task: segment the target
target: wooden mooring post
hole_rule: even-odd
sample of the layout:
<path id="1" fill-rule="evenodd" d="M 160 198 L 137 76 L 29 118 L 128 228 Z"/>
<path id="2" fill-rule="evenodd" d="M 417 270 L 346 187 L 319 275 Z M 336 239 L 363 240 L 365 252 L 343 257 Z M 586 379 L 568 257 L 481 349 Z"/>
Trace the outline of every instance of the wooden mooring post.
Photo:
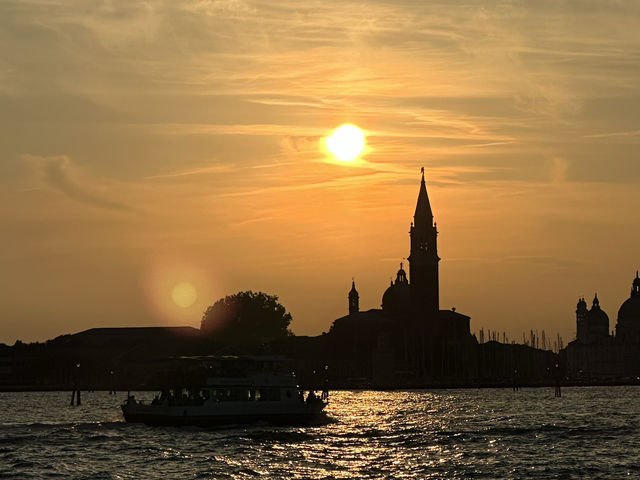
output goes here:
<path id="1" fill-rule="evenodd" d="M 72 391 L 70 406 L 74 406 L 74 399 L 75 401 L 75 405 L 79 406 L 80 404 L 81 406 L 81 394 L 80 390 L 74 388 Z"/>
<path id="2" fill-rule="evenodd" d="M 77 406 L 81 405 L 81 396 L 80 389 L 77 387 L 80 383 L 80 369 L 81 365 L 80 362 L 77 362 L 72 370 L 72 379 L 73 387 L 71 399 L 70 406 L 74 406 L 74 398 Z"/>

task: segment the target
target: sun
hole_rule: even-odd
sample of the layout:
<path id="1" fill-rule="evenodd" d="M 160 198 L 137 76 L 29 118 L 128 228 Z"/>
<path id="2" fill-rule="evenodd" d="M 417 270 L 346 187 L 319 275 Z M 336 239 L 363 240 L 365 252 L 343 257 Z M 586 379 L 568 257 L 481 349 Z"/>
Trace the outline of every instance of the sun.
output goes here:
<path id="1" fill-rule="evenodd" d="M 174 286 L 171 292 L 171 296 L 174 303 L 179 307 L 184 308 L 188 308 L 192 306 L 197 299 L 197 292 L 194 286 L 189 282 L 180 282 Z"/>
<path id="2" fill-rule="evenodd" d="M 338 159 L 342 161 L 351 161 L 357 157 L 363 150 L 365 143 L 365 137 L 363 131 L 353 124 L 343 124 L 335 130 L 331 136 L 327 137 L 325 141 L 327 149 Z"/>

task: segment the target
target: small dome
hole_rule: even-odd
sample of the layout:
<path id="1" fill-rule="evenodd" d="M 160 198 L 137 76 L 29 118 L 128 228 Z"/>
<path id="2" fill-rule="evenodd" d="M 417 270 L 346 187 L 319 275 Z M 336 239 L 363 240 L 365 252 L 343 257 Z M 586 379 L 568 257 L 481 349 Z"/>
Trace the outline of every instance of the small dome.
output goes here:
<path id="1" fill-rule="evenodd" d="M 606 323 L 608 329 L 609 322 L 609 318 L 607 314 L 598 305 L 594 305 L 589 311 L 588 316 L 590 323 L 596 324 L 599 323 Z"/>
<path id="2" fill-rule="evenodd" d="M 594 298 L 592 306 L 590 310 L 586 311 L 585 322 L 583 325 L 582 341 L 587 343 L 596 342 L 603 340 L 609 336 L 609 318 L 605 311 L 601 309 L 597 295 Z"/>

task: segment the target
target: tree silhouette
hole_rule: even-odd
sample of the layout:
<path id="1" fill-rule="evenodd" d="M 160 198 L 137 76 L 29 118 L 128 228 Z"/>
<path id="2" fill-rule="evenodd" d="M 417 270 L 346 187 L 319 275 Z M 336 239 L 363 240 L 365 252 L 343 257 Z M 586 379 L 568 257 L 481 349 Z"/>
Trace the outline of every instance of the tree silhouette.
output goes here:
<path id="1" fill-rule="evenodd" d="M 201 332 L 206 336 L 218 342 L 247 345 L 267 342 L 275 339 L 293 335 L 289 328 L 292 317 L 278 301 L 278 297 L 261 292 L 244 291 L 219 299 L 204 312 L 201 324 Z"/>

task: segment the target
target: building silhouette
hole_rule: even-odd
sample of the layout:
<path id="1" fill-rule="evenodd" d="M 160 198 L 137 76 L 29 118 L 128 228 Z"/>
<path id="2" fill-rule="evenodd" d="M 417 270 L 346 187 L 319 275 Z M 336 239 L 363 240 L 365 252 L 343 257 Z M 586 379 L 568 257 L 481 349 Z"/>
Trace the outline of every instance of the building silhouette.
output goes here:
<path id="1" fill-rule="evenodd" d="M 577 337 L 583 344 L 601 344 L 609 341 L 609 316 L 602 310 L 596 293 L 592 303 L 591 309 L 587 309 L 587 304 L 584 298 L 580 299 L 577 305 L 576 313 L 577 325 Z"/>
<path id="2" fill-rule="evenodd" d="M 610 332 L 609 317 L 601 307 L 597 293 L 589 310 L 583 297 L 579 299 L 576 310 L 576 339 L 568 344 L 566 349 L 567 371 L 569 378 L 577 381 L 594 382 L 605 380 L 627 381 L 640 376 L 640 316 L 640 277 L 637 271 L 633 281 L 630 296 L 619 308 L 615 330 Z"/>
<path id="3" fill-rule="evenodd" d="M 164 366 L 168 358 L 192 354 L 200 345 L 200 330 L 191 327 L 125 327 L 93 328 L 73 334 L 62 335 L 43 343 L 23 344 L 18 342 L 12 347 L 0 345 L 0 390 L 38 389 L 43 390 L 70 390 L 73 386 L 83 390 L 110 390 L 130 388 L 141 388 L 158 385 L 162 380 Z"/>
<path id="4" fill-rule="evenodd" d="M 0 345 L 0 389 L 81 389 L 150 388 L 186 376 L 174 360 L 185 356 L 271 354 L 284 355 L 292 360 L 301 385 L 316 388 L 403 388 L 426 387 L 557 385 L 566 378 L 576 384 L 638 383 L 640 375 L 640 275 L 636 272 L 629 298 L 620 306 L 614 330 L 596 293 L 590 307 L 584 297 L 576 305 L 576 338 L 564 350 L 558 337 L 559 355 L 545 348 L 544 334 L 541 350 L 532 329 L 529 343 L 517 344 L 494 334 L 486 343 L 481 330 L 479 344 L 470 330 L 470 317 L 454 310 L 440 310 L 438 235 L 423 170 L 415 209 L 409 232 L 410 242 L 407 269 L 403 262 L 381 297 L 380 308 L 360 310 L 360 295 L 354 280 L 346 296 L 347 315 L 335 320 L 327 333 L 315 337 L 288 336 L 263 342 L 211 342 L 210 335 L 189 327 L 96 328 L 35 344 Z M 255 340 L 256 332 L 247 330 L 246 337 Z"/>
<path id="5" fill-rule="evenodd" d="M 418 385 L 440 381 L 449 383 L 453 380 L 465 381 L 474 376 L 477 341 L 470 331 L 470 317 L 453 310 L 439 310 L 439 259 L 437 246 L 438 232 L 431 207 L 423 169 L 413 221 L 410 226 L 410 253 L 408 257 L 408 275 L 402 264 L 382 297 L 381 308 L 359 311 L 359 294 L 353 281 L 348 296 L 348 315 L 335 320 L 328 334 L 329 355 L 333 376 L 355 383 L 369 381 L 376 385 Z"/>

